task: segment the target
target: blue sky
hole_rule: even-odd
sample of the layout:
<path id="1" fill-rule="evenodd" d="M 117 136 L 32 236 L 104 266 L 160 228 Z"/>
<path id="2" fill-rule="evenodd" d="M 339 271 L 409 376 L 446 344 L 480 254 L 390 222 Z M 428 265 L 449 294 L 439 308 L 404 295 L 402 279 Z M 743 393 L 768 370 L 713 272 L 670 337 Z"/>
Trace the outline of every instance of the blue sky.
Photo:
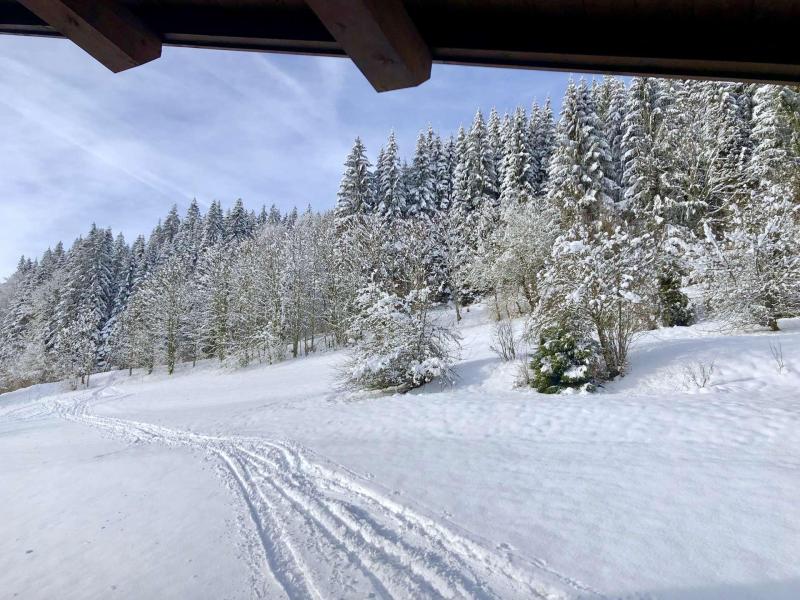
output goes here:
<path id="1" fill-rule="evenodd" d="M 348 60 L 237 52 L 165 48 L 161 60 L 114 75 L 68 41 L 0 35 L 0 278 L 11 274 L 20 255 L 36 256 L 60 239 L 68 244 L 93 223 L 122 232 L 129 238 L 147 232 L 174 202 L 182 209 L 195 197 L 204 209 L 215 198 L 227 206 L 241 196 L 250 209 L 274 203 L 283 209 L 310 204 L 319 210 L 333 206 L 344 159 L 356 135 L 363 137 L 372 161 L 391 128 L 396 131 L 403 155 L 412 153 L 417 133 L 430 124 L 445 135 L 470 122 L 476 109 L 505 111 L 551 96 L 557 105 L 569 78 L 569 74 L 520 70 L 434 66 L 432 80 L 415 89 L 377 94 Z"/>

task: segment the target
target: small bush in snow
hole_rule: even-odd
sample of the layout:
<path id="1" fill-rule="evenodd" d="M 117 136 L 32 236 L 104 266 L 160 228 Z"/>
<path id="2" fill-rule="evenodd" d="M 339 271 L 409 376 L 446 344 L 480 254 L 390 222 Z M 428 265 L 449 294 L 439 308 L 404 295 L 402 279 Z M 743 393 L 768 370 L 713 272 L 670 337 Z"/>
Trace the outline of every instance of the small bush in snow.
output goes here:
<path id="1" fill-rule="evenodd" d="M 427 288 L 413 290 L 403 297 L 386 291 L 371 283 L 359 295 L 357 302 L 358 312 L 351 326 L 351 336 L 356 340 L 342 373 L 342 381 L 349 387 L 367 390 L 379 390 L 394 389 L 401 392 L 423 385 L 438 377 L 445 381 L 453 380 L 452 365 L 458 357 L 459 339 L 457 333 L 437 322 L 432 312 L 431 291 Z"/>
<path id="2" fill-rule="evenodd" d="M 694 363 L 688 364 L 683 368 L 684 386 L 687 390 L 696 389 L 703 389 L 707 387 L 711 380 L 715 366 L 715 361 L 707 362 L 699 360 Z"/>
<path id="3" fill-rule="evenodd" d="M 689 300 L 686 294 L 681 291 L 680 286 L 680 278 L 673 273 L 670 273 L 659 276 L 658 281 L 658 293 L 662 324 L 667 327 L 691 325 L 694 320 L 694 316 L 693 311 L 689 304 Z"/>
<path id="4" fill-rule="evenodd" d="M 494 324 L 490 349 L 498 355 L 502 360 L 507 362 L 515 359 L 517 355 L 516 344 L 514 336 L 512 323 L 508 320 L 500 320 Z"/>
<path id="5" fill-rule="evenodd" d="M 585 391 L 595 391 L 596 382 L 601 379 L 604 371 L 602 358 L 598 344 L 590 338 L 576 335 L 562 326 L 555 326 L 543 330 L 540 336 L 538 349 L 531 360 L 530 366 L 533 373 L 531 383 L 540 393 L 557 393 L 565 389 L 577 389 Z"/>
<path id="6" fill-rule="evenodd" d="M 771 355 L 775 363 L 777 372 L 780 374 L 783 373 L 786 368 L 782 345 L 780 342 L 776 344 L 770 341 L 769 346 Z"/>

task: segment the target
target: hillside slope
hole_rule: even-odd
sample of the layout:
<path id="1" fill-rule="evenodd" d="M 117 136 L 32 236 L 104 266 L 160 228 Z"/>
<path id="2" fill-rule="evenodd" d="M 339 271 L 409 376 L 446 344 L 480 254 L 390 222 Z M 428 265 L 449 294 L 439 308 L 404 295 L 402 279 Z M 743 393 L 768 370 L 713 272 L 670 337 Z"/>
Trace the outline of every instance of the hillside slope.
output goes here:
<path id="1" fill-rule="evenodd" d="M 800 483 L 800 320 L 785 321 L 780 334 L 748 333 L 724 336 L 705 326 L 649 332 L 636 343 L 630 375 L 592 395 L 547 396 L 513 388 L 515 365 L 501 363 L 488 349 L 491 326 L 480 306 L 460 326 L 465 347 L 454 387 L 431 385 L 403 396 L 358 396 L 335 390 L 334 378 L 342 353 L 323 354 L 270 366 L 232 371 L 208 363 L 170 376 L 109 373 L 93 378 L 91 389 L 60 393 L 57 385 L 39 386 L 0 396 L 0 504 L 3 508 L 1 593 L 25 598 L 160 597 L 225 598 L 427 597 L 524 598 L 541 597 L 794 598 L 800 595 L 800 514 L 795 505 Z M 689 380 L 711 363 L 714 371 L 702 389 Z M 786 365 L 780 374 L 769 349 L 780 342 Z"/>

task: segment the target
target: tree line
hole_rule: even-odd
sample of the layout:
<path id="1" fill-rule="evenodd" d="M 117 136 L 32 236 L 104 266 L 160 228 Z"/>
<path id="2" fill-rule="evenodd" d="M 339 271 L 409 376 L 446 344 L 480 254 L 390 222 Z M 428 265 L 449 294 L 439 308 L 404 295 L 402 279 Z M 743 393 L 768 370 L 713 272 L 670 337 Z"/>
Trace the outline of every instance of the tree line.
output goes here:
<path id="1" fill-rule="evenodd" d="M 359 138 L 346 159 L 335 208 L 329 211 L 248 211 L 240 200 L 225 214 L 217 201 L 203 214 L 195 201 L 182 217 L 174 206 L 148 237 L 127 240 L 95 225 L 67 249 L 60 243 L 35 260 L 23 257 L 15 273 L 0 286 L 0 389 L 66 377 L 85 382 L 97 370 L 165 367 L 170 374 L 178 363 L 210 358 L 246 365 L 347 345 L 352 349 L 342 379 L 361 388 L 412 387 L 449 374 L 457 352 L 457 335 L 431 308 L 449 304 L 457 321 L 467 306 L 482 298 L 490 302 L 498 318 L 526 315 L 531 339 L 543 344 L 570 339 L 580 348 L 596 347 L 592 378 L 611 378 L 625 372 L 631 338 L 642 329 L 691 323 L 698 309 L 732 324 L 778 328 L 778 319 L 800 311 L 800 90 L 786 86 L 633 78 L 628 85 L 611 77 L 569 83 L 556 121 L 549 102 L 503 115 L 477 112 L 470 126 L 445 139 L 430 128 L 420 133 L 412 155 L 404 161 L 393 133 L 372 164 Z M 682 290 L 692 283 L 703 296 L 694 308 Z M 553 369 L 544 355 L 535 368 Z"/>

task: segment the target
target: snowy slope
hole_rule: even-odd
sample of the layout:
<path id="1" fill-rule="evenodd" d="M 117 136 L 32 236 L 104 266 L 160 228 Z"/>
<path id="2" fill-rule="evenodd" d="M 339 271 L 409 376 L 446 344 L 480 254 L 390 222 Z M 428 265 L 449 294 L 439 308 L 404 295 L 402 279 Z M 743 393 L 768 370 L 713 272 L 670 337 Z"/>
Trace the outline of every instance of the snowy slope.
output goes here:
<path id="1" fill-rule="evenodd" d="M 795 507 L 800 487 L 800 321 L 783 321 L 784 333 L 723 335 L 706 326 L 650 332 L 637 342 L 630 375 L 594 395 L 546 396 L 513 388 L 515 366 L 499 362 L 489 350 L 490 325 L 479 307 L 460 325 L 465 347 L 454 388 L 432 385 L 404 396 L 356 396 L 333 389 L 338 352 L 233 372 L 208 363 L 170 376 L 111 373 L 95 377 L 90 390 L 60 393 L 56 386 L 39 386 L 0 397 L 0 504 L 2 511 L 0 597 L 48 598 L 163 597 L 220 598 L 437 598 L 614 598 L 800 598 L 800 511 Z M 714 369 L 704 389 L 688 382 L 689 373 L 714 361 Z M 781 344 L 786 364 L 779 374 L 770 353 L 770 341 Z"/>

